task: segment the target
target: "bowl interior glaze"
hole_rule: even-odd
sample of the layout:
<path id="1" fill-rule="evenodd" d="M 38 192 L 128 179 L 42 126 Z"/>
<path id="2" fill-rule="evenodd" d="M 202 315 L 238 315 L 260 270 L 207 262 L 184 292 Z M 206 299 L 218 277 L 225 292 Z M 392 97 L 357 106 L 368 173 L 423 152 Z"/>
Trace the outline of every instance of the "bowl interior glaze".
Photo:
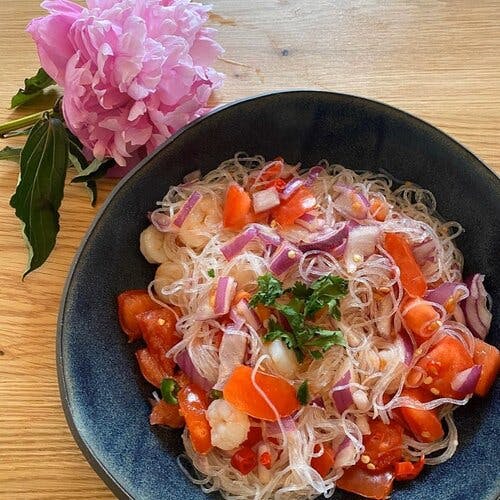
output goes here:
<path id="1" fill-rule="evenodd" d="M 492 297 L 494 320 L 488 341 L 499 344 L 500 265 L 500 180 L 480 160 L 452 139 L 433 127 L 399 110 L 366 99 L 334 93 L 309 91 L 291 91 L 250 98 L 218 109 L 188 126 L 147 158 L 117 186 L 104 205 L 84 239 L 71 269 L 63 295 L 58 325 L 57 358 L 61 395 L 68 423 L 78 444 L 91 464 L 117 496 L 144 500 L 177 498 L 202 499 L 205 495 L 181 474 L 175 458 L 183 450 L 179 432 L 150 427 L 148 423 L 150 388 L 140 377 L 131 346 L 127 344 L 117 322 L 115 298 L 122 290 L 145 287 L 153 277 L 154 268 L 143 259 L 138 248 L 138 236 L 147 224 L 146 214 L 164 194 L 170 185 L 179 183 L 184 175 L 196 169 L 206 172 L 238 151 L 263 155 L 268 159 L 281 155 L 288 162 L 311 166 L 323 158 L 350 168 L 388 172 L 398 179 L 412 181 L 432 191 L 437 199 L 438 210 L 444 218 L 459 221 L 466 230 L 456 241 L 465 256 L 465 271 L 486 274 L 486 286 Z M 392 499 L 494 499 L 500 493 L 499 464 L 496 440 L 500 408 L 497 385 L 488 398 L 474 400 L 456 412 L 460 444 L 454 457 L 441 466 L 427 468 L 417 481 L 396 486 Z M 339 492 L 333 498 L 344 499 L 353 497 Z"/>

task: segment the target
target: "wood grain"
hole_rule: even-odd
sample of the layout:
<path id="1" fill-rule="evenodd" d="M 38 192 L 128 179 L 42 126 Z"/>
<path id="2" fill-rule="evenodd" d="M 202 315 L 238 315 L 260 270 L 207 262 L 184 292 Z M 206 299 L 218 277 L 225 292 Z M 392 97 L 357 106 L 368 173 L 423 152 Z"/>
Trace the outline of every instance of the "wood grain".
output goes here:
<path id="1" fill-rule="evenodd" d="M 227 75 L 225 86 L 214 98 L 215 103 L 227 102 L 247 95 L 285 88 L 308 88 L 332 90 L 361 95 L 387 102 L 422 118 L 441 128 L 473 151 L 500 174 L 500 39 L 499 35 L 500 5 L 498 1 L 403 1 L 257 0 L 243 3 L 239 0 L 215 0 L 211 24 L 220 30 L 219 39 L 227 51 L 216 67 Z M 111 494 L 86 462 L 72 439 L 65 422 L 58 393 L 55 362 L 55 328 L 60 296 L 66 274 L 78 244 L 96 212 L 89 204 L 85 190 L 77 186 L 68 186 L 61 213 L 61 231 L 55 251 L 44 267 L 21 282 L 26 256 L 19 225 L 8 203 L 16 184 L 18 168 L 14 163 L 0 162 L 0 252 L 2 275 L 0 294 L 0 499 L 43 499 L 112 498 Z M 0 89 L 0 121 L 42 108 L 30 106 L 21 112 L 8 110 L 10 99 L 26 76 L 32 75 L 39 66 L 34 46 L 23 30 L 28 21 L 42 12 L 36 0 L 1 1 L 0 58 L 2 73 Z M 107 180 L 100 182 L 100 203 L 115 182 Z M 22 139 L 10 139 L 9 145 L 22 144 Z M 0 148 L 8 143 L 2 139 Z"/>

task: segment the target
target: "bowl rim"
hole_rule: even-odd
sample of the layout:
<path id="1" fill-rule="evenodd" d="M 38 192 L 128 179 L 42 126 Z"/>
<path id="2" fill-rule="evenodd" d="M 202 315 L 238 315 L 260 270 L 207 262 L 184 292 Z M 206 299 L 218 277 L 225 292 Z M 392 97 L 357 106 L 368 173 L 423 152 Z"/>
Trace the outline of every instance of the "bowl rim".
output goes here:
<path id="1" fill-rule="evenodd" d="M 350 99 L 358 102 L 374 105 L 430 132 L 437 134 L 450 143 L 457 146 L 471 157 L 490 179 L 493 188 L 500 194 L 500 178 L 483 160 L 454 138 L 428 122 L 405 111 L 378 100 L 345 93 L 321 90 L 307 89 L 292 89 L 260 93 L 242 98 L 214 107 L 210 111 L 181 128 L 140 162 L 123 177 L 109 193 L 84 235 L 72 260 L 62 292 L 56 326 L 56 363 L 59 392 L 66 421 L 76 443 L 86 459 L 97 474 L 117 497 L 134 500 L 134 498 L 113 475 L 101 461 L 96 453 L 81 435 L 73 418 L 71 408 L 71 402 L 65 377 L 65 361 L 63 353 L 64 322 L 67 308 L 67 298 L 75 276 L 76 267 L 94 229 L 116 194 L 148 163 L 186 131 L 199 125 L 214 115 L 227 109 L 248 102 L 274 96 L 300 94 L 324 95 Z"/>

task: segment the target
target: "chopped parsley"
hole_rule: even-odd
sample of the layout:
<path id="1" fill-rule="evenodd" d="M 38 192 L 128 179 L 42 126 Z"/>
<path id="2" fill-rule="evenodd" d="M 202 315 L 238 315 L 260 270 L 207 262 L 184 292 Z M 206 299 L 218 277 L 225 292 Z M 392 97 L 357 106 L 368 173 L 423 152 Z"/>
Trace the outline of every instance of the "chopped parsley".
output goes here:
<path id="1" fill-rule="evenodd" d="M 209 269 L 208 269 L 207 273 L 210 278 L 214 278 L 215 276 L 215 272 L 213 268 Z"/>
<path id="2" fill-rule="evenodd" d="M 304 406 L 308 404 L 309 400 L 309 396 L 308 381 L 304 380 L 297 390 L 297 398 L 301 405 Z"/>
<path id="3" fill-rule="evenodd" d="M 337 276 L 329 275 L 323 276 L 308 286 L 304 283 L 296 282 L 292 288 L 284 290 L 281 282 L 271 275 L 267 274 L 258 278 L 259 289 L 250 302 L 251 307 L 260 304 L 272 307 L 284 316 L 288 324 L 286 327 L 271 318 L 268 325 L 268 332 L 264 337 L 264 341 L 282 340 L 288 348 L 293 350 L 299 362 L 303 362 L 306 353 L 319 360 L 326 351 L 335 345 L 347 346 L 343 333 L 337 330 L 326 330 L 306 321 L 313 318 L 315 313 L 326 307 L 331 315 L 338 320 L 340 316 L 339 302 L 347 293 L 347 281 Z M 281 298 L 286 299 L 286 302 L 276 300 Z"/>

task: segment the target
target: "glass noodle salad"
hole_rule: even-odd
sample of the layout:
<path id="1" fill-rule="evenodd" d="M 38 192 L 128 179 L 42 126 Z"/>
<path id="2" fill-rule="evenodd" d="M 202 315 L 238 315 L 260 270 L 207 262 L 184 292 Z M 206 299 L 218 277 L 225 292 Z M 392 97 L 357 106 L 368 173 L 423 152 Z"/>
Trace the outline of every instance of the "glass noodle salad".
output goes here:
<path id="1" fill-rule="evenodd" d="M 392 180 L 383 174 L 359 173 L 324 161 L 310 168 L 238 154 L 201 178 L 199 171 L 188 176 L 183 184 L 171 187 L 149 217 L 151 224 L 140 235 L 140 250 L 149 263 L 159 265 L 148 290 L 130 290 L 118 295 L 118 309 L 121 326 L 131 342 L 140 342 L 135 354 L 143 376 L 155 389 L 150 424 L 181 428 L 186 453 L 178 458 L 180 469 L 206 492 L 219 491 L 225 499 L 301 499 L 332 495 L 336 487 L 370 498 L 387 498 L 395 481 L 415 480 L 424 467 L 437 465 L 451 458 L 459 444 L 453 414 L 457 406 L 465 405 L 474 394 L 484 397 L 494 382 L 500 363 L 499 350 L 484 341 L 492 321 L 482 275 L 462 277 L 463 257 L 452 241 L 462 230 L 457 222 L 444 222 L 436 213 L 436 202 L 431 192 L 407 182 L 394 189 Z"/>

